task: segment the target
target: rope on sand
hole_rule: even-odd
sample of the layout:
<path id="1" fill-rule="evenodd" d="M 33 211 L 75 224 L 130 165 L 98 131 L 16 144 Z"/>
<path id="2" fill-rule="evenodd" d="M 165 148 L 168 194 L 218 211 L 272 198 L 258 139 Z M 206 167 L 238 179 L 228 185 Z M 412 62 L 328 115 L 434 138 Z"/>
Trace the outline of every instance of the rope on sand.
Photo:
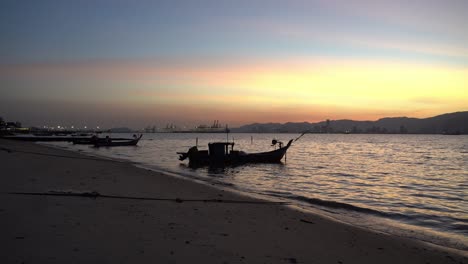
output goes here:
<path id="1" fill-rule="evenodd" d="M 79 197 L 86 197 L 95 199 L 100 198 L 120 199 L 139 200 L 163 201 L 167 201 L 179 203 L 186 202 L 192 202 L 215 203 L 225 203 L 248 204 L 266 204 L 264 205 L 276 204 L 280 205 L 284 204 L 288 204 L 288 202 L 259 201 L 246 201 L 238 200 L 216 199 L 192 199 L 170 198 L 165 198 L 143 197 L 119 196 L 113 195 L 109 195 L 101 194 L 95 191 L 91 192 L 11 192 L 8 194 L 21 195 L 51 196 Z"/>
<path id="2" fill-rule="evenodd" d="M 2 147 L 0 147 L 0 150 L 5 151 L 8 153 L 12 153 L 13 151 L 10 149 Z"/>
<path id="3" fill-rule="evenodd" d="M 7 149 L 9 148 L 0 147 L 1 152 L 2 151 L 6 151 L 8 153 L 14 153 L 14 152 L 30 154 L 45 156 L 59 157 L 61 158 L 80 159 L 88 160 L 101 161 L 106 161 L 119 162 L 126 163 L 121 161 L 116 160 L 112 160 L 103 158 L 101 158 L 83 157 L 69 156 L 53 154 L 37 152 L 27 151 L 19 150 Z"/>

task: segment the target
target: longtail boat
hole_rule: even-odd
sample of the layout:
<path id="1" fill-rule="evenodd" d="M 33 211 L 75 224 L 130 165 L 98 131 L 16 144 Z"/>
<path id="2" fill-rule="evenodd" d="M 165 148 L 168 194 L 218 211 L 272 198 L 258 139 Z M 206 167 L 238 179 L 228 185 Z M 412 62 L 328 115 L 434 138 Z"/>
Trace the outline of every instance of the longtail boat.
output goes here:
<path id="1" fill-rule="evenodd" d="M 289 147 L 290 147 L 294 139 L 291 139 L 284 147 L 281 141 L 272 140 L 273 145 L 279 144 L 279 148 L 268 152 L 252 153 L 246 153 L 242 151 L 234 150 L 234 142 L 216 142 L 208 144 L 208 150 L 199 150 L 197 146 L 192 147 L 186 152 L 177 152 L 181 161 L 188 159 L 189 161 L 189 166 L 194 167 L 210 165 L 214 165 L 218 166 L 248 163 L 279 163 L 285 155 Z"/>
<path id="2" fill-rule="evenodd" d="M 120 140 L 113 140 L 107 137 L 103 140 L 99 140 L 95 142 L 94 141 L 94 146 L 97 147 L 106 147 L 125 146 L 133 146 L 137 145 L 137 144 L 142 137 L 142 135 L 141 133 L 139 137 L 134 136 L 136 137 L 134 139 Z"/>
<path id="3" fill-rule="evenodd" d="M 134 139 L 128 138 L 100 138 L 96 136 L 91 136 L 93 137 L 79 138 L 75 138 L 71 140 L 72 143 L 76 145 L 95 145 L 96 142 L 104 143 L 108 141 L 117 142 L 133 140 Z"/>

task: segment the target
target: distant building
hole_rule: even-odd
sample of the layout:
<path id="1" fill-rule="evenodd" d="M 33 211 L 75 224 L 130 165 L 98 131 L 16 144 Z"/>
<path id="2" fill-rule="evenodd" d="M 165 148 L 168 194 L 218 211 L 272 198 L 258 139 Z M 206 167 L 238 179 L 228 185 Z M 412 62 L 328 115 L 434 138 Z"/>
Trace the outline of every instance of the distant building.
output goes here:
<path id="1" fill-rule="evenodd" d="M 16 128 L 21 128 L 22 126 L 20 122 L 7 122 L 6 125 L 7 128 L 15 129 Z"/>
<path id="2" fill-rule="evenodd" d="M 4 118 L 0 117 L 0 129 L 2 129 L 6 128 L 6 122 L 2 119 Z"/>

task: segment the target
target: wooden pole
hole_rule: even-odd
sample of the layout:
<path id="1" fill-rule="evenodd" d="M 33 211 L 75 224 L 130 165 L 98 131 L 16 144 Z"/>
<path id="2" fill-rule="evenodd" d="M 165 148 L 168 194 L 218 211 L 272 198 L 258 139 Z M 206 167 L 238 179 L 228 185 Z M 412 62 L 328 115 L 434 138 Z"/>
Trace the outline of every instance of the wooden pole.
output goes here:
<path id="1" fill-rule="evenodd" d="M 226 142 L 229 142 L 229 131 L 227 123 L 226 126 Z"/>

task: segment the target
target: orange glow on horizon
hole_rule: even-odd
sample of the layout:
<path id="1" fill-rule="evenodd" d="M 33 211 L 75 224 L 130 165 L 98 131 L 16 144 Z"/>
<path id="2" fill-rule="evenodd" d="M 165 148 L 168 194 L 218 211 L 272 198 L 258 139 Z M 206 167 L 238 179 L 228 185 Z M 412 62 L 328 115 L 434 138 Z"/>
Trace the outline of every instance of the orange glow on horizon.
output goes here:
<path id="1" fill-rule="evenodd" d="M 362 60 L 342 60 L 335 58 L 308 58 L 271 61 L 251 61 L 244 63 L 204 63 L 192 62 L 184 64 L 176 63 L 165 65 L 154 62 L 125 62 L 117 63 L 101 62 L 60 65 L 22 65 L 6 68 L 1 66 L 0 77 L 11 76 L 32 80 L 46 87 L 48 78 L 55 80 L 63 79 L 78 86 L 86 84 L 84 80 L 97 83 L 87 89 L 98 94 L 108 95 L 104 100 L 151 112 L 157 109 L 193 109 L 179 114 L 194 118 L 198 115 L 215 113 L 217 118 L 236 123 L 257 122 L 320 121 L 326 118 L 337 119 L 374 120 L 386 116 L 399 116 L 426 117 L 447 112 L 468 110 L 468 68 L 439 65 L 419 64 L 394 61 Z"/>

